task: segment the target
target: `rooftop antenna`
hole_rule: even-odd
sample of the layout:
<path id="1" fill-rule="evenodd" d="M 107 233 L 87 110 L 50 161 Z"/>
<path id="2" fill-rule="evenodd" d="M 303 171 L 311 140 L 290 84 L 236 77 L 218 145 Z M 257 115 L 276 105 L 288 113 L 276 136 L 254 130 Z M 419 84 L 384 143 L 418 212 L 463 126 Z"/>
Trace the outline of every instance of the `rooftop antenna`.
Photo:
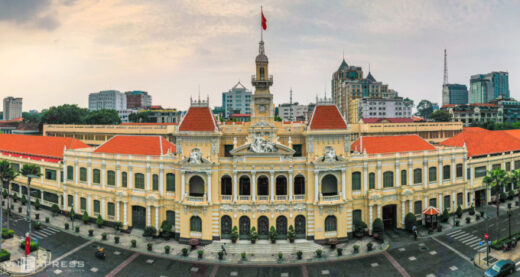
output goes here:
<path id="1" fill-rule="evenodd" d="M 200 83 L 198 86 L 198 97 L 199 103 L 201 99 L 200 96 Z"/>
<path id="2" fill-rule="evenodd" d="M 368 66 L 369 68 L 369 74 L 371 71 L 370 62 Z"/>
<path id="3" fill-rule="evenodd" d="M 292 104 L 292 96 L 293 92 L 292 91 L 292 86 L 290 89 L 290 106 L 289 117 L 289 121 L 293 121 L 293 114 L 292 109 L 293 111 Z"/>
<path id="4" fill-rule="evenodd" d="M 448 83 L 448 75 L 447 58 L 447 51 L 448 50 L 444 49 L 444 74 L 443 85 L 447 85 Z"/>
<path id="5" fill-rule="evenodd" d="M 343 50 L 343 60 L 345 60 L 344 49 Z"/>

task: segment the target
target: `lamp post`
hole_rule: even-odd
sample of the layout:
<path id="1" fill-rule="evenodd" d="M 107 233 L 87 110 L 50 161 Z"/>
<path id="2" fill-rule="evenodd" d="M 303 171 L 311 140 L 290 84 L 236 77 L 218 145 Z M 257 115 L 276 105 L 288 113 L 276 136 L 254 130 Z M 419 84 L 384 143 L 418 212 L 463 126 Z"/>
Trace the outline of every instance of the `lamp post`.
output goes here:
<path id="1" fill-rule="evenodd" d="M 33 174 L 28 174 L 30 175 L 27 175 L 28 180 L 27 185 L 27 213 L 26 217 L 27 225 L 27 233 L 30 239 L 31 235 L 31 216 L 30 218 L 31 212 L 30 213 L 31 207 L 31 200 L 30 196 L 31 194 L 30 185 L 32 178 L 38 178 L 38 176 Z"/>
<path id="2" fill-rule="evenodd" d="M 511 208 L 509 208 L 507 213 L 509 222 L 509 239 L 511 239 L 511 219 L 512 213 Z"/>

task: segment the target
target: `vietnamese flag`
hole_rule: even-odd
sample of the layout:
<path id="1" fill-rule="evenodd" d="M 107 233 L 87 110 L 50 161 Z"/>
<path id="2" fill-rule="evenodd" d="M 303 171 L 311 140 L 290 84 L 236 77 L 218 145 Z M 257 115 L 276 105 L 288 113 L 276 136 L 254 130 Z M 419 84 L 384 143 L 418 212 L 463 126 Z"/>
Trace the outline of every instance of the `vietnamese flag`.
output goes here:
<path id="1" fill-rule="evenodd" d="M 263 13 L 263 10 L 261 13 L 261 22 L 263 30 L 266 30 L 267 26 L 266 23 L 267 21 Z"/>

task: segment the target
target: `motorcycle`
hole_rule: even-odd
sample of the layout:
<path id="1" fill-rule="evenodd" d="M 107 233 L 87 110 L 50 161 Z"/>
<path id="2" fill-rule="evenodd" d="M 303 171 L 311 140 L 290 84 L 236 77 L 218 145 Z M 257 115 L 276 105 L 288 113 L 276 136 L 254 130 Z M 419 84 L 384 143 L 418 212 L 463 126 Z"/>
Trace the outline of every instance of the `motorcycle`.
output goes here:
<path id="1" fill-rule="evenodd" d="M 97 250 L 95 254 L 96 257 L 100 259 L 105 259 L 105 254 L 103 250 L 103 248 L 101 248 Z"/>
<path id="2" fill-rule="evenodd" d="M 504 243 L 503 250 L 503 252 L 506 252 L 511 250 L 512 248 L 510 244 L 508 243 Z"/>

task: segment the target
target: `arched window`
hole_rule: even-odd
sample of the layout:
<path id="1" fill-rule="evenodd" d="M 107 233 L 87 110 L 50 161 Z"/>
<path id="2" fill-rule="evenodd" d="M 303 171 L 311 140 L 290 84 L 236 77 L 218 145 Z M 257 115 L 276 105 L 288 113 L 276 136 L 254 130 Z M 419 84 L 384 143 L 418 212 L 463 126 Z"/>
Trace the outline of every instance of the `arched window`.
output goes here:
<path id="1" fill-rule="evenodd" d="M 278 234 L 278 235 L 282 236 L 282 239 L 287 233 L 287 218 L 284 216 L 278 216 L 276 220 L 276 230 Z"/>
<path id="2" fill-rule="evenodd" d="M 93 172 L 93 183 L 96 184 L 100 184 L 100 170 L 98 169 L 94 169 Z"/>
<path id="3" fill-rule="evenodd" d="M 239 195 L 250 195 L 250 178 L 247 176 L 241 176 L 239 179 Z"/>
<path id="4" fill-rule="evenodd" d="M 107 172 L 107 182 L 108 186 L 115 186 L 115 172 L 111 170 L 110 170 L 108 171 Z"/>
<path id="5" fill-rule="evenodd" d="M 304 195 L 305 193 L 305 179 L 303 176 L 299 175 L 295 177 L 294 182 L 294 194 L 297 195 Z"/>
<path id="6" fill-rule="evenodd" d="M 328 232 L 337 231 L 337 226 L 336 217 L 332 215 L 330 215 L 326 217 L 325 222 L 325 232 Z"/>
<path id="7" fill-rule="evenodd" d="M 262 67 L 260 67 L 259 71 L 260 75 L 260 79 L 263 80 L 265 75 L 265 69 Z"/>
<path id="8" fill-rule="evenodd" d="M 122 185 L 123 187 L 127 187 L 127 174 L 126 172 L 122 172 Z"/>
<path id="9" fill-rule="evenodd" d="M 407 184 L 407 171 L 405 170 L 401 170 L 401 186 L 406 186 Z"/>
<path id="10" fill-rule="evenodd" d="M 189 183 L 189 195 L 191 196 L 200 197 L 204 196 L 204 180 L 199 176 L 194 176 L 190 178 Z"/>
<path id="11" fill-rule="evenodd" d="M 428 173 L 429 182 L 435 182 L 437 179 L 437 168 L 435 167 L 430 167 Z"/>
<path id="12" fill-rule="evenodd" d="M 451 178 L 450 175 L 450 167 L 449 165 L 445 165 L 444 167 L 443 165 L 443 180 L 447 180 Z"/>
<path id="13" fill-rule="evenodd" d="M 166 191 L 169 192 L 175 192 L 175 174 L 169 173 L 167 174 L 166 175 L 166 184 L 167 182 Z"/>
<path id="14" fill-rule="evenodd" d="M 144 178 L 144 174 L 140 173 L 135 173 L 134 178 L 134 187 L 137 189 L 144 189 L 144 182 L 145 184 Z"/>
<path id="15" fill-rule="evenodd" d="M 67 180 L 73 180 L 74 174 L 74 170 L 73 166 L 67 166 Z"/>
<path id="16" fill-rule="evenodd" d="M 456 177 L 459 178 L 463 177 L 463 164 L 457 164 L 456 167 Z"/>
<path id="17" fill-rule="evenodd" d="M 262 176 L 258 177 L 258 185 L 257 183 L 258 189 L 258 195 L 269 195 L 269 181 L 267 177 L 265 176 Z"/>
<path id="18" fill-rule="evenodd" d="M 383 185 L 385 188 L 389 187 L 393 187 L 394 185 L 394 173 L 390 171 L 386 171 L 388 172 L 384 172 L 383 177 Z"/>
<path id="19" fill-rule="evenodd" d="M 224 215 L 221 219 L 221 237 L 226 239 L 230 237 L 232 229 L 232 220 L 230 216 L 226 215 Z"/>
<path id="20" fill-rule="evenodd" d="M 232 195 L 232 180 L 230 176 L 226 175 L 221 177 L 221 195 Z"/>
<path id="21" fill-rule="evenodd" d="M 371 172 L 373 173 L 369 173 L 369 189 L 375 189 L 375 173 Z"/>
<path id="22" fill-rule="evenodd" d="M 174 231 L 175 229 L 175 212 L 173 211 L 168 210 L 167 212 L 166 210 L 166 220 L 172 227 L 173 228 L 169 231 Z"/>
<path id="23" fill-rule="evenodd" d="M 359 172 L 353 172 L 352 175 L 352 190 L 361 190 L 361 173 Z"/>
<path id="24" fill-rule="evenodd" d="M 83 167 L 81 167 L 80 170 L 80 182 L 86 182 L 87 180 L 87 169 Z"/>
<path id="25" fill-rule="evenodd" d="M 158 191 L 159 189 L 159 176 L 157 174 L 153 174 L 152 177 L 152 188 L 154 191 Z"/>
<path id="26" fill-rule="evenodd" d="M 285 176 L 280 176 L 276 177 L 276 195 L 287 195 L 287 180 Z"/>
<path id="27" fill-rule="evenodd" d="M 190 220 L 190 231 L 197 232 L 202 232 L 202 225 L 201 218 L 197 216 L 192 216 Z"/>
<path id="28" fill-rule="evenodd" d="M 331 174 L 329 174 L 322 178 L 322 195 L 327 196 L 338 195 L 337 180 L 335 176 Z"/>
<path id="29" fill-rule="evenodd" d="M 418 184 L 422 183 L 422 170 L 419 168 L 415 168 L 413 174 L 414 172 L 414 184 Z"/>

